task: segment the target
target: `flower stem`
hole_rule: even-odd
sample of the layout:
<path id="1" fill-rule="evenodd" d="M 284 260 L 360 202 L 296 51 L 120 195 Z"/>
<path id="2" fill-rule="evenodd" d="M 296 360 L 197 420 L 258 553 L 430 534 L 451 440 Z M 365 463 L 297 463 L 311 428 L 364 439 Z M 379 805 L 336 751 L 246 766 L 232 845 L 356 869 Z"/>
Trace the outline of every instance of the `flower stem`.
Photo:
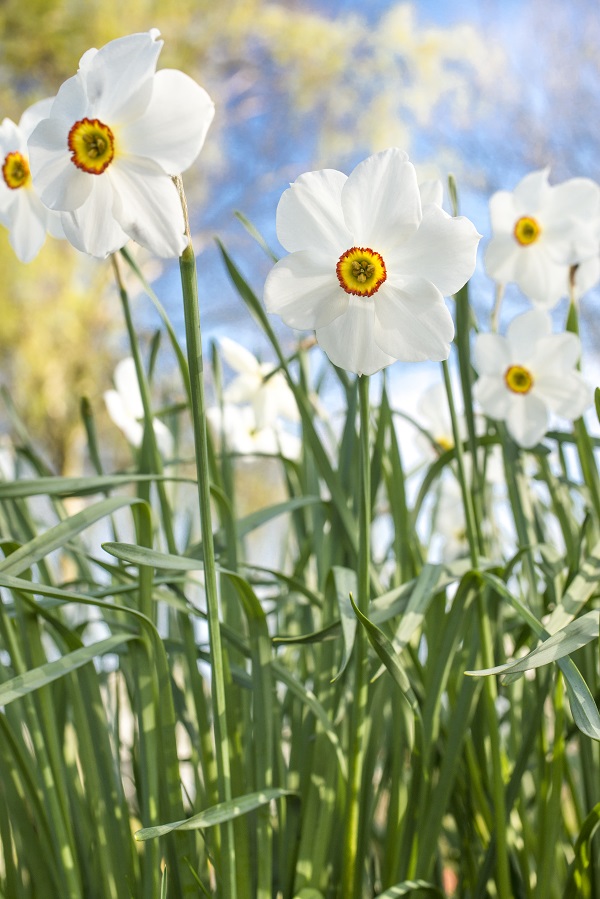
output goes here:
<path id="1" fill-rule="evenodd" d="M 345 899 L 359 899 L 362 895 L 362 878 L 363 856 L 361 851 L 360 800 L 364 751 L 364 739 L 368 694 L 366 636 L 363 628 L 359 625 L 356 632 L 354 648 L 354 668 L 355 676 L 354 699 L 351 708 L 349 747 L 348 796 L 346 812 L 341 896 Z M 358 592 L 357 605 L 363 614 L 368 615 L 370 592 L 370 575 L 371 476 L 370 469 L 369 432 L 369 378 L 361 375 L 359 382 L 361 490 L 360 502 L 358 565 Z"/>
<path id="2" fill-rule="evenodd" d="M 195 256 L 192 246 L 182 181 L 179 177 L 174 180 L 179 193 L 184 213 L 188 243 L 180 258 L 180 267 L 192 404 L 192 415 L 197 472 L 199 505 L 201 526 L 211 665 L 213 707 L 218 788 L 220 802 L 231 800 L 231 774 L 227 726 L 224 659 L 221 641 L 218 594 L 210 499 L 210 487 L 203 373 L 203 363 Z M 237 899 L 233 821 L 228 821 L 222 828 L 222 882 L 220 894 L 228 899 Z"/>

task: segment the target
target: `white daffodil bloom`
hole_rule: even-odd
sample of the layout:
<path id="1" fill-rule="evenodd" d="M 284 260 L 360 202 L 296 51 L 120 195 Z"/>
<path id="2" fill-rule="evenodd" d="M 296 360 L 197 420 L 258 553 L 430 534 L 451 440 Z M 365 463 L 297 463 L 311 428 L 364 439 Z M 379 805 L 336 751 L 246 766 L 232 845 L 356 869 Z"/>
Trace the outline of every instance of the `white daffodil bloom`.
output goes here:
<path id="1" fill-rule="evenodd" d="M 268 363 L 261 363 L 249 350 L 230 338 L 224 337 L 219 340 L 219 344 L 223 358 L 238 375 L 224 390 L 223 397 L 225 404 L 236 404 L 251 403 L 254 412 L 255 426 L 258 430 L 275 425 L 278 418 L 282 417 L 290 421 L 299 421 L 299 415 L 293 394 L 282 372 L 274 373 L 275 365 Z"/>
<path id="2" fill-rule="evenodd" d="M 580 295 L 594 286 L 600 276 L 600 239 L 599 235 L 600 213 L 600 186 L 590 179 L 574 178 L 555 186 L 548 184 L 549 168 L 528 174 L 521 180 L 513 192 L 499 191 L 490 199 L 490 213 L 493 235 L 485 253 L 485 266 L 490 277 L 500 284 L 515 282 L 527 297 L 538 307 L 550 309 L 569 292 L 570 268 L 577 266 L 575 281 L 576 295 Z"/>
<path id="3" fill-rule="evenodd" d="M 78 73 L 62 85 L 46 118 L 35 128 L 29 140 L 31 176 L 42 201 L 48 208 L 60 211 L 65 234 L 76 248 L 101 258 L 121 248 L 131 238 L 161 257 L 179 256 L 186 245 L 182 207 L 172 177 L 186 170 L 196 160 L 215 112 L 208 94 L 186 74 L 173 70 L 155 71 L 162 45 L 156 28 L 147 33 L 135 34 L 111 41 L 99 50 L 91 49 L 81 58 Z"/>
<path id="4" fill-rule="evenodd" d="M 258 427 L 252 405 L 235 405 L 228 403 L 222 407 L 214 406 L 207 409 L 207 422 L 216 445 L 220 448 L 222 438 L 228 450 L 233 453 L 248 457 L 263 455 L 275 456 L 279 455 L 292 460 L 299 459 L 301 452 L 301 440 L 296 436 L 287 432 L 275 424 Z"/>
<path id="5" fill-rule="evenodd" d="M 302 174 L 282 195 L 277 211 L 277 238 L 290 255 L 279 261 L 268 275 L 264 291 L 266 310 L 278 314 L 289 327 L 315 330 L 317 340 L 334 364 L 356 374 L 371 374 L 395 361 L 446 360 L 454 333 L 453 320 L 443 298 L 458 291 L 473 273 L 479 236 L 469 219 L 447 215 L 436 202 L 422 203 L 414 168 L 403 151 L 393 148 L 363 160 L 348 177 L 335 169 Z"/>
<path id="6" fill-rule="evenodd" d="M 17 125 L 6 117 L 0 126 L 0 163 L 2 175 L 0 179 L 0 221 L 9 231 L 9 239 L 12 247 L 20 261 L 26 263 L 32 261 L 38 254 L 45 241 L 47 232 L 56 237 L 64 237 L 59 215 L 48 210 L 41 202 L 33 185 L 30 171 L 27 139 L 38 123 L 48 114 L 54 98 L 49 98 L 34 104 L 25 111 Z"/>
<path id="7" fill-rule="evenodd" d="M 477 336 L 474 351 L 474 365 L 480 375 L 474 387 L 474 396 L 488 417 L 506 422 L 509 433 L 518 445 L 527 448 L 533 447 L 547 432 L 551 412 L 572 421 L 580 417 L 592 401 L 591 390 L 576 367 L 581 351 L 580 339 L 572 333 L 553 334 L 550 316 L 542 310 L 533 310 L 516 318 L 511 322 L 505 337 L 497 334 L 482 334 Z"/>
<path id="8" fill-rule="evenodd" d="M 143 423 L 144 415 L 143 405 L 133 358 L 129 357 L 122 360 L 117 364 L 113 377 L 116 389 L 107 390 L 104 394 L 104 398 L 108 413 L 112 420 L 123 433 L 131 445 L 135 447 L 140 447 L 143 439 L 144 427 Z M 153 427 L 158 447 L 163 458 L 171 458 L 173 454 L 173 436 L 164 423 L 157 419 L 153 419 Z"/>

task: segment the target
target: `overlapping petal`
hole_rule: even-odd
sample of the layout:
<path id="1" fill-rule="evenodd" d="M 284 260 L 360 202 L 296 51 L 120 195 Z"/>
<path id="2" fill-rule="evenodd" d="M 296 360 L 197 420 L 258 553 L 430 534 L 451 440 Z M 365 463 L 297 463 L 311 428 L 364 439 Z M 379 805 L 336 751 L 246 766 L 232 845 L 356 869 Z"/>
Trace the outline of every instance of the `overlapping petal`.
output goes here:
<path id="1" fill-rule="evenodd" d="M 415 170 L 406 153 L 396 148 L 391 148 L 368 158 L 357 165 L 348 178 L 342 192 L 342 206 L 346 223 L 353 236 L 353 245 L 385 249 L 407 238 L 415 233 L 420 223 L 422 214 L 420 194 Z"/>
<path id="2" fill-rule="evenodd" d="M 97 51 L 93 58 L 83 59 L 80 65 L 80 77 L 84 80 L 87 98 L 95 113 L 100 119 L 120 123 L 130 122 L 140 116 L 148 106 L 153 91 L 153 78 L 163 41 L 156 39 L 157 31 L 129 35 L 113 40 Z"/>
<path id="3" fill-rule="evenodd" d="M 184 230 L 183 212 L 177 191 L 170 177 L 164 174 L 160 168 L 148 160 L 121 160 L 111 168 L 110 177 L 114 197 L 113 214 L 123 231 L 138 243 L 162 257 L 179 256 L 187 244 Z"/>
<path id="4" fill-rule="evenodd" d="M 506 421 L 509 432 L 515 441 L 521 446 L 527 449 L 536 445 L 543 437 L 548 429 L 549 417 L 548 407 L 540 397 L 534 394 L 528 394 L 523 396 L 518 396 L 509 406 Z"/>
<path id="5" fill-rule="evenodd" d="M 65 234 L 68 240 L 80 251 L 99 258 L 103 258 L 121 248 L 128 241 L 128 236 L 114 216 L 112 207 L 113 195 L 109 181 L 97 177 L 91 183 L 91 191 L 85 203 L 73 212 L 63 212 L 61 219 Z"/>
<path id="6" fill-rule="evenodd" d="M 316 332 L 318 342 L 335 365 L 360 375 L 370 375 L 395 361 L 395 357 L 387 353 L 378 346 L 374 339 L 375 317 L 374 305 L 354 296 L 350 296 L 346 311 L 334 321 Z"/>
<path id="7" fill-rule="evenodd" d="M 281 259 L 268 274 L 264 290 L 264 298 L 267 311 L 279 314 L 288 326 L 300 329 L 319 329 L 325 327 L 344 313 L 348 307 L 349 297 L 340 287 L 335 274 L 336 261 L 329 256 L 309 251 L 299 251 Z"/>
<path id="8" fill-rule="evenodd" d="M 431 360 L 440 361 L 447 359 L 454 334 L 454 324 L 440 292 L 425 278 L 411 280 L 404 290 L 387 284 L 379 291 L 373 304 L 374 314 L 373 336 L 379 348 L 395 359 L 412 362 Z"/>
<path id="9" fill-rule="evenodd" d="M 389 255 L 389 260 L 394 262 L 394 270 L 402 273 L 405 278 L 423 278 L 435 285 L 442 295 L 449 296 L 457 292 L 466 282 L 475 268 L 477 249 L 480 237 L 471 221 L 462 216 L 453 218 L 436 205 L 430 203 L 423 213 L 423 217 L 418 230 L 404 242 L 397 245 Z"/>
<path id="10" fill-rule="evenodd" d="M 199 154 L 214 116 L 214 104 L 205 90 L 183 72 L 172 70 L 160 70 L 152 80 L 152 93 L 148 106 L 140 117 L 121 127 L 120 136 L 128 154 L 151 159 L 163 168 L 168 174 L 175 175 L 182 173 L 190 167 Z"/>
<path id="11" fill-rule="evenodd" d="M 353 236 L 349 231 L 343 216 L 341 204 L 341 193 L 348 176 L 336 170 L 325 169 L 320 171 L 303 174 L 284 192 L 278 204 L 276 216 L 276 229 L 279 242 L 289 253 L 321 247 L 324 252 L 330 252 L 336 259 L 353 244 Z"/>

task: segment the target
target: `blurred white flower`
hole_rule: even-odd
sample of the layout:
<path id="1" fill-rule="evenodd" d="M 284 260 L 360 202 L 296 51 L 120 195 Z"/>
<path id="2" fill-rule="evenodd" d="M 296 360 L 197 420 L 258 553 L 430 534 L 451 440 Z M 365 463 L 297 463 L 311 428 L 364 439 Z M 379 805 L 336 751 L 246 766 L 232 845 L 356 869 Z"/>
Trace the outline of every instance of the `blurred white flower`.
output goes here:
<path id="1" fill-rule="evenodd" d="M 591 390 L 575 367 L 582 351 L 579 338 L 571 333 L 552 334 L 551 317 L 542 310 L 533 310 L 512 320 L 505 337 L 497 334 L 480 334 L 475 338 L 474 363 L 479 375 L 474 390 L 474 396 L 488 417 L 506 422 L 509 433 L 518 445 L 527 448 L 533 447 L 547 432 L 551 412 L 572 421 L 580 417 L 592 401 Z"/>
<path id="2" fill-rule="evenodd" d="M 216 445 L 220 448 L 222 439 L 230 452 L 248 457 L 259 455 L 279 455 L 292 460 L 298 459 L 301 454 L 302 443 L 298 437 L 289 433 L 275 423 L 261 427 L 257 426 L 254 409 L 251 405 L 235 405 L 228 403 L 222 407 L 214 406 L 207 409 L 207 422 Z"/>
<path id="3" fill-rule="evenodd" d="M 439 197 L 437 189 L 426 189 L 428 202 L 423 206 L 414 168 L 403 151 L 393 148 L 363 160 L 348 177 L 333 169 L 302 174 L 282 196 L 277 209 L 277 238 L 290 255 L 279 261 L 268 275 L 264 291 L 266 310 L 278 314 L 291 328 L 315 329 L 317 340 L 334 364 L 357 374 L 371 374 L 395 361 L 446 360 L 455 328 L 443 298 L 458 291 L 473 273 L 479 236 L 471 222 L 463 217 L 452 218 L 430 199 Z"/>
<path id="4" fill-rule="evenodd" d="M 28 263 L 36 257 L 45 241 L 47 232 L 56 237 L 65 237 L 58 214 L 50 211 L 43 205 L 34 188 L 30 172 L 27 139 L 38 123 L 47 115 L 54 99 L 48 98 L 32 105 L 23 114 L 18 125 L 6 117 L 0 126 L 0 163 L 2 175 L 0 182 L 0 221 L 9 231 L 9 239 L 15 253 L 21 262 Z"/>
<path id="5" fill-rule="evenodd" d="M 44 205 L 60 212 L 65 234 L 77 249 L 102 258 L 122 247 L 131 238 L 163 258 L 180 255 L 186 245 L 182 207 L 172 177 L 186 170 L 198 156 L 215 111 L 208 94 L 185 73 L 167 69 L 156 73 L 157 60 L 163 45 L 156 28 L 146 33 L 136 34 L 113 40 L 99 50 L 91 49 L 81 58 L 78 73 L 62 85 L 49 112 L 30 135 L 29 148 L 33 181 Z"/>
<path id="6" fill-rule="evenodd" d="M 490 198 L 490 213 L 493 235 L 485 253 L 485 266 L 490 277 L 500 284 L 515 282 L 527 297 L 538 306 L 549 309 L 569 293 L 569 274 L 572 266 L 578 266 L 575 278 L 576 296 L 592 288 L 600 276 L 600 186 L 590 179 L 574 178 L 555 186 L 548 184 L 549 168 L 528 174 L 521 180 L 513 192 L 499 191 Z"/>
<path id="7" fill-rule="evenodd" d="M 140 447 L 143 439 L 144 427 L 143 423 L 144 415 L 143 405 L 133 358 L 127 357 L 117 364 L 113 377 L 116 389 L 110 389 L 103 394 L 108 413 L 112 420 L 121 430 L 131 445 L 135 447 Z M 174 447 L 173 436 L 164 423 L 157 419 L 153 419 L 153 427 L 158 448 L 163 458 L 168 459 L 172 457 Z"/>
<path id="8" fill-rule="evenodd" d="M 250 403 L 254 413 L 254 425 L 259 431 L 267 427 L 275 426 L 278 418 L 283 417 L 290 421 L 299 421 L 299 415 L 293 394 L 283 373 L 279 371 L 273 374 L 275 366 L 269 363 L 261 363 L 249 350 L 230 338 L 224 337 L 219 339 L 219 344 L 223 358 L 238 375 L 222 393 L 225 404 L 239 404 Z"/>
<path id="9" fill-rule="evenodd" d="M 15 480 L 16 476 L 16 457 L 13 443 L 8 435 L 0 435 L 0 480 L 10 482 Z"/>

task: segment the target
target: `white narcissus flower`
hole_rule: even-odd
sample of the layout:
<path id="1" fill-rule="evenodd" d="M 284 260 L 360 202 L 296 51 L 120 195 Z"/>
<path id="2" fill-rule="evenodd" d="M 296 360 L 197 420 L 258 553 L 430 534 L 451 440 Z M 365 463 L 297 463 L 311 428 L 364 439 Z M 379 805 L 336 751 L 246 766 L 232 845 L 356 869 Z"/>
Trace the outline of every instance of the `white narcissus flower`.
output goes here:
<path id="1" fill-rule="evenodd" d="M 237 404 L 250 403 L 254 411 L 255 426 L 258 430 L 274 425 L 280 416 L 291 421 L 299 421 L 299 415 L 293 394 L 282 372 L 273 373 L 276 366 L 270 363 L 260 363 L 256 357 L 244 347 L 230 338 L 224 337 L 218 341 L 225 362 L 239 375 L 224 389 L 223 397 L 225 404 Z"/>
<path id="2" fill-rule="evenodd" d="M 296 436 L 287 432 L 275 424 L 265 426 L 258 428 L 253 407 L 249 405 L 236 405 L 228 403 L 222 407 L 215 406 L 207 408 L 207 422 L 216 444 L 220 447 L 222 437 L 228 450 L 242 456 L 271 455 L 275 456 L 280 455 L 287 459 L 296 460 L 301 456 L 302 441 Z"/>
<path id="3" fill-rule="evenodd" d="M 34 188 L 30 171 L 27 139 L 38 123 L 48 114 L 54 98 L 49 98 L 35 103 L 24 112 L 18 125 L 6 117 L 0 126 L 0 164 L 2 176 L 0 180 L 0 222 L 8 228 L 10 243 L 18 258 L 25 263 L 32 261 L 38 254 L 45 241 L 47 231 L 56 237 L 64 237 L 59 215 L 48 210 L 41 202 Z"/>
<path id="4" fill-rule="evenodd" d="M 66 236 L 76 248 L 101 258 L 121 248 L 131 238 L 163 258 L 180 255 L 186 245 L 181 204 L 172 177 L 188 169 L 199 153 L 215 111 L 208 94 L 183 72 L 165 69 L 156 73 L 157 60 L 163 44 L 156 28 L 147 33 L 135 34 L 111 41 L 99 50 L 88 50 L 81 59 L 78 72 L 61 86 L 48 115 L 31 134 L 29 148 L 33 181 L 44 205 L 60 212 Z"/>
<path id="5" fill-rule="evenodd" d="M 143 423 L 144 413 L 142 399 L 133 358 L 127 357 L 117 364 L 113 377 L 116 389 L 107 390 L 104 394 L 104 398 L 108 413 L 112 420 L 123 433 L 131 445 L 135 447 L 140 447 L 143 439 L 144 427 Z M 164 423 L 157 419 L 153 419 L 153 427 L 159 451 L 164 458 L 172 458 L 173 450 L 173 436 Z"/>
<path id="6" fill-rule="evenodd" d="M 277 209 L 277 238 L 290 255 L 279 261 L 268 275 L 264 291 L 266 310 L 279 314 L 285 323 L 297 329 L 315 329 L 317 340 L 334 364 L 357 374 L 371 374 L 395 361 L 446 360 L 454 333 L 453 320 L 443 298 L 458 291 L 473 273 L 479 236 L 471 221 L 463 217 L 452 218 L 435 202 L 422 203 L 414 168 L 403 151 L 393 148 L 363 160 L 348 177 L 335 169 L 302 174 L 282 196 Z M 435 200 L 439 195 L 436 190 L 428 191 Z"/>
<path id="7" fill-rule="evenodd" d="M 474 387 L 474 396 L 488 417 L 506 422 L 509 433 L 517 444 L 525 448 L 532 448 L 547 432 L 551 412 L 572 421 L 580 417 L 592 401 L 591 390 L 576 367 L 581 351 L 580 339 L 572 333 L 553 334 L 550 316 L 542 310 L 533 310 L 512 320 L 505 337 L 497 334 L 481 334 L 477 336 L 474 351 L 474 361 L 479 377 Z"/>
<path id="8" fill-rule="evenodd" d="M 527 297 L 537 306 L 550 309 L 569 292 L 569 275 L 572 266 L 577 266 L 575 281 L 576 295 L 581 295 L 596 283 L 600 274 L 600 186 L 590 179 L 574 178 L 555 186 L 548 184 L 549 168 L 528 174 L 521 180 L 513 192 L 499 191 L 490 198 L 490 213 L 493 235 L 485 253 L 485 266 L 490 277 L 500 284 L 515 282 Z"/>

